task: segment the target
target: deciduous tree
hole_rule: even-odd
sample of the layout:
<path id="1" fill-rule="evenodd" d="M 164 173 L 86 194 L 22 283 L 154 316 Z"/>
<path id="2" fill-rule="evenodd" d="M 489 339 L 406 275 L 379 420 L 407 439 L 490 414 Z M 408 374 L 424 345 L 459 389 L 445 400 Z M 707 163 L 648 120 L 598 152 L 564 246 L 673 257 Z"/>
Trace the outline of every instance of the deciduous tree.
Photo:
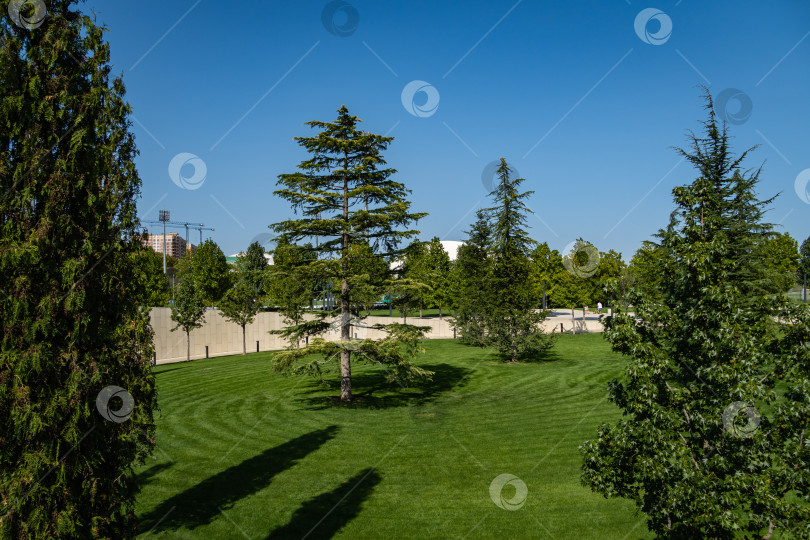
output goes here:
<path id="1" fill-rule="evenodd" d="M 190 332 L 196 328 L 201 327 L 205 316 L 206 307 L 201 293 L 198 287 L 198 283 L 194 277 L 191 270 L 183 270 L 182 264 L 179 274 L 179 282 L 175 294 L 175 299 L 171 306 L 171 318 L 176 324 L 172 331 L 182 329 L 187 335 L 187 361 L 190 360 Z"/>
<path id="2" fill-rule="evenodd" d="M 212 239 L 206 239 L 195 251 L 191 257 L 187 254 L 190 264 L 189 268 L 196 282 L 195 287 L 203 301 L 206 305 L 213 307 L 215 303 L 221 299 L 224 294 L 230 287 L 232 283 L 231 269 L 224 254 L 217 244 Z"/>
<path id="3" fill-rule="evenodd" d="M 242 275 L 238 275 L 233 286 L 227 291 L 219 303 L 219 307 L 225 317 L 232 322 L 240 326 L 242 333 L 243 351 L 242 355 L 246 355 L 246 325 L 252 323 L 259 309 L 260 304 L 255 291 L 254 286 L 246 276 Z"/>

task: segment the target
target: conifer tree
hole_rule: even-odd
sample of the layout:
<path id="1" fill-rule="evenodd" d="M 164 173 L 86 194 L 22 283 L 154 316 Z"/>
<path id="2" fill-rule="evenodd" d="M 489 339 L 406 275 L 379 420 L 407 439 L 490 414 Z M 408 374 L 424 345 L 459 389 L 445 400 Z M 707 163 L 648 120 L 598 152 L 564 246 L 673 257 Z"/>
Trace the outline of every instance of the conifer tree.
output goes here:
<path id="1" fill-rule="evenodd" d="M 492 193 L 495 205 L 486 211 L 490 219 L 492 235 L 491 249 L 492 259 L 492 271 L 490 301 L 486 316 L 487 340 L 512 362 L 538 355 L 553 345 L 552 336 L 544 333 L 540 326 L 547 316 L 547 312 L 536 309 L 536 303 L 530 286 L 531 268 L 530 255 L 537 243 L 529 237 L 525 228 L 527 214 L 531 212 L 523 201 L 534 192 L 520 192 L 520 186 L 525 180 L 521 178 L 511 178 L 512 172 L 502 157 L 497 173 L 498 184 Z"/>
<path id="2" fill-rule="evenodd" d="M 659 254 L 653 260 L 661 280 L 647 285 L 659 289 L 652 295 L 633 294 L 634 316 L 623 313 L 607 319 L 605 337 L 617 351 L 630 357 L 625 376 L 609 384 L 610 399 L 625 413 L 621 421 L 600 428 L 594 440 L 584 442 L 583 482 L 601 494 L 632 499 L 647 517 L 648 528 L 658 536 L 676 538 L 807 537 L 810 516 L 810 448 L 810 347 L 810 314 L 806 306 L 788 302 L 784 295 L 774 295 L 760 287 L 768 272 L 756 248 L 770 236 L 771 226 L 762 220 L 770 200 L 758 200 L 755 191 L 760 169 L 742 170 L 742 163 L 748 152 L 733 156 L 726 125 L 718 126 L 710 93 L 706 92 L 705 136 L 690 134 L 690 149 L 678 151 L 698 170 L 697 180 L 673 190 L 675 208 L 667 228 L 659 232 Z"/>
<path id="3" fill-rule="evenodd" d="M 111 77 L 110 48 L 93 19 L 77 11 L 74 0 L 52 0 L 36 24 L 23 24 L 35 14 L 30 3 L 12 2 L 10 8 L 26 10 L 21 17 L 9 18 L 5 1 L 0 18 L 0 234 L 0 426 L 0 538 L 129 538 L 134 536 L 136 480 L 132 465 L 146 458 L 154 444 L 156 396 L 151 370 L 152 336 L 136 261 L 144 247 L 138 231 L 136 204 L 141 182 L 133 161 L 137 153 L 122 78 Z"/>
<path id="4" fill-rule="evenodd" d="M 453 270 L 453 279 L 456 310 L 452 323 L 459 333 L 459 341 L 466 344 L 482 347 L 486 345 L 486 329 L 485 318 L 491 299 L 492 288 L 491 284 L 492 270 L 492 262 L 489 252 L 491 241 L 491 227 L 484 210 L 477 210 L 476 219 L 467 234 L 467 239 L 459 248 Z"/>
<path id="5" fill-rule="evenodd" d="M 359 312 L 363 302 L 354 295 L 367 281 L 367 274 L 358 272 L 352 260 L 351 244 L 355 242 L 366 242 L 377 255 L 390 259 L 402 252 L 397 248 L 401 240 L 415 236 L 419 232 L 408 227 L 426 214 L 411 212 L 405 186 L 391 178 L 396 171 L 387 167 L 382 153 L 393 139 L 358 130 L 359 119 L 342 106 L 334 122 L 311 121 L 306 124 L 321 131 L 315 137 L 299 137 L 295 140 L 312 155 L 299 164 L 299 172 L 279 175 L 277 195 L 288 201 L 301 218 L 282 221 L 272 226 L 281 241 L 292 243 L 315 237 L 321 239 L 316 248 L 318 258 L 303 265 L 301 271 L 320 282 L 332 281 L 338 287 L 339 302 L 334 312 L 320 312 L 315 320 L 305 321 L 284 330 L 282 334 L 297 341 L 304 337 L 319 337 L 335 324 L 340 330 L 340 341 L 327 342 L 320 338 L 309 341 L 308 347 L 281 352 L 274 357 L 276 368 L 284 370 L 297 368 L 318 374 L 335 359 L 339 358 L 341 401 L 352 401 L 351 359 L 386 365 L 390 378 L 406 381 L 431 375 L 408 361 L 419 349 L 418 340 L 423 331 L 411 326 L 393 324 L 376 326 L 390 333 L 386 339 L 353 341 L 350 327 L 363 325 Z M 323 358 L 298 366 L 298 361 L 313 353 Z"/>

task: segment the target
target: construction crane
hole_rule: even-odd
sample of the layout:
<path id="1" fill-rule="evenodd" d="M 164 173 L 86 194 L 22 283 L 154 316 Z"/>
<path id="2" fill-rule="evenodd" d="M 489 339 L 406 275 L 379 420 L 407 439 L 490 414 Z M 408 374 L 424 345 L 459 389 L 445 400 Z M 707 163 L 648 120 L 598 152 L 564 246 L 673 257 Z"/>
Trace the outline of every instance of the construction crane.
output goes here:
<path id="1" fill-rule="evenodd" d="M 163 257 L 164 275 L 166 272 L 166 248 L 165 230 L 167 226 L 177 228 L 184 227 L 186 232 L 185 239 L 187 246 L 189 243 L 189 229 L 195 229 L 200 231 L 200 244 L 202 244 L 202 230 L 208 230 L 213 231 L 216 229 L 206 227 L 201 223 L 199 224 L 187 222 L 175 222 L 169 220 L 170 216 L 169 211 L 160 210 L 159 213 L 160 218 L 158 221 L 152 220 L 141 220 L 141 223 L 148 224 L 158 224 L 163 225 Z"/>
<path id="2" fill-rule="evenodd" d="M 197 224 L 186 222 L 177 222 L 167 221 L 166 224 L 169 227 L 175 226 L 175 228 L 179 228 L 184 227 L 186 231 L 185 239 L 188 244 L 189 237 L 189 229 L 199 230 L 200 234 L 200 243 L 202 243 L 202 230 L 216 231 L 212 228 L 204 227 L 204 224 Z M 141 223 L 148 224 L 162 224 L 162 221 L 148 220 L 141 220 Z"/>

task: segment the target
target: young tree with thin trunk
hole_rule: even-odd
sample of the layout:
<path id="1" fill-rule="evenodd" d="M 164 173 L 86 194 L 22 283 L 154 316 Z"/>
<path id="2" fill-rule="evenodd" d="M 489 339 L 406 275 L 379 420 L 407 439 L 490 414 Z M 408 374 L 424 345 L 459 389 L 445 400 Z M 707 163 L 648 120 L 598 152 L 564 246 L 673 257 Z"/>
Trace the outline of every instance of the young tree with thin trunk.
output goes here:
<path id="1" fill-rule="evenodd" d="M 94 19 L 77 11 L 74 0 L 49 0 L 41 13 L 33 2 L 3 2 L 0 24 L 0 268 L 0 538 L 133 538 L 136 531 L 135 498 L 138 488 L 133 467 L 151 453 L 154 444 L 156 395 L 151 366 L 153 347 L 147 305 L 150 301 L 140 260 L 146 259 L 135 208 L 141 183 L 134 161 L 137 154 L 122 78 L 111 77 L 110 48 Z"/>
<path id="2" fill-rule="evenodd" d="M 187 361 L 190 360 L 190 333 L 193 329 L 201 327 L 204 319 L 206 307 L 196 281 L 190 269 L 182 268 L 179 275 L 179 283 L 175 295 L 175 299 L 171 307 L 171 318 L 176 324 L 172 331 L 181 329 L 187 334 Z"/>
<path id="3" fill-rule="evenodd" d="M 387 167 L 381 153 L 393 139 L 358 130 L 359 119 L 342 106 L 334 122 L 309 121 L 308 126 L 321 130 L 317 136 L 295 138 L 312 156 L 299 164 L 299 172 L 279 175 L 277 195 L 289 202 L 300 218 L 283 221 L 272 225 L 280 240 L 293 243 L 318 236 L 317 259 L 302 266 L 301 272 L 321 282 L 332 280 L 339 288 L 339 302 L 334 311 L 318 313 L 316 318 L 283 330 L 280 334 L 296 340 L 306 337 L 319 337 L 335 325 L 340 329 L 340 340 L 333 343 L 314 338 L 307 347 L 278 353 L 274 358 L 276 369 L 301 369 L 319 374 L 335 358 L 339 358 L 341 401 L 352 401 L 351 358 L 388 366 L 390 377 L 405 381 L 431 375 L 407 361 L 419 349 L 418 340 L 423 331 L 412 326 L 393 324 L 376 326 L 390 334 L 381 341 L 352 340 L 351 327 L 363 325 L 359 312 L 363 305 L 353 294 L 362 279 L 353 266 L 351 245 L 355 242 L 366 242 L 376 254 L 390 259 L 400 253 L 397 246 L 401 240 L 415 236 L 419 231 L 406 228 L 426 214 L 411 212 L 405 186 L 391 178 L 396 171 Z M 324 358 L 299 366 L 298 361 L 314 353 Z"/>
<path id="4" fill-rule="evenodd" d="M 405 255 L 402 265 L 400 278 L 409 283 L 417 284 L 420 286 L 410 289 L 408 293 L 400 295 L 400 303 L 406 311 L 409 306 L 419 310 L 419 318 L 423 318 L 423 309 L 430 301 L 433 290 L 430 283 L 430 272 L 427 248 L 427 244 L 415 239 L 405 250 Z M 405 281 L 399 285 L 402 290 Z"/>
<path id="5" fill-rule="evenodd" d="M 808 442 L 810 410 L 810 309 L 762 288 L 762 276 L 768 272 L 757 248 L 771 233 L 771 226 L 762 221 L 770 200 L 761 201 L 754 194 L 760 170 L 741 170 L 747 151 L 737 158 L 731 153 L 726 125 L 717 126 L 711 95 L 706 90 L 705 136 L 690 135 L 690 149 L 679 151 L 699 172 L 693 183 L 673 189 L 675 208 L 667 228 L 658 232 L 660 256 L 650 259 L 661 279 L 646 285 L 657 289 L 654 294 L 630 294 L 635 314 L 622 313 L 607 319 L 605 337 L 616 351 L 630 357 L 624 376 L 609 383 L 609 399 L 624 412 L 620 421 L 600 427 L 594 439 L 583 443 L 583 483 L 605 496 L 630 498 L 647 517 L 648 529 L 661 538 L 736 538 L 807 537 L 810 512 L 810 446 Z"/>
<path id="6" fill-rule="evenodd" d="M 429 242 L 425 243 L 425 258 L 424 263 L 427 269 L 426 278 L 426 284 L 430 287 L 429 304 L 432 306 L 437 306 L 439 310 L 439 317 L 443 319 L 443 313 L 442 309 L 446 304 L 449 298 L 449 277 L 451 269 L 451 263 L 449 255 L 445 250 L 438 237 L 434 237 Z"/>
<path id="7" fill-rule="evenodd" d="M 565 271 L 562 257 L 558 251 L 550 248 L 547 243 L 543 242 L 538 244 L 532 252 L 530 257 L 532 265 L 531 270 L 531 285 L 535 299 L 536 304 L 538 308 L 544 309 L 553 304 L 556 307 L 567 307 L 563 304 L 557 305 L 551 300 L 560 284 L 560 273 Z M 544 306 L 543 300 L 544 296 L 546 301 Z"/>
<path id="8" fill-rule="evenodd" d="M 259 309 L 260 305 L 254 288 L 247 277 L 243 275 L 237 276 L 235 284 L 226 292 L 219 304 L 219 307 L 226 319 L 240 326 L 242 333 L 243 350 L 242 354 L 246 355 L 246 325 L 252 323 Z"/>

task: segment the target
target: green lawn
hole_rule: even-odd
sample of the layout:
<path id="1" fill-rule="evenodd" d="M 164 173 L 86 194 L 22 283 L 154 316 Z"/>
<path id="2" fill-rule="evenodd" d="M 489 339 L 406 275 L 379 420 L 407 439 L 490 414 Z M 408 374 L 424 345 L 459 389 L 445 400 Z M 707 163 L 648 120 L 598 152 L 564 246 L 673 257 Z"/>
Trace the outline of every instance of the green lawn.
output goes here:
<path id="1" fill-rule="evenodd" d="M 646 525 L 627 500 L 606 500 L 581 486 L 579 445 L 594 434 L 598 424 L 619 418 L 619 410 L 606 401 L 606 382 L 621 374 L 625 359 L 612 353 L 599 334 L 561 335 L 551 357 L 542 363 L 510 365 L 501 363 L 488 351 L 466 347 L 451 340 L 427 341 L 420 364 L 436 372 L 434 382 L 421 389 L 390 389 L 377 369 L 353 366 L 357 402 L 348 406 L 335 403 L 336 384 L 324 388 L 308 377 L 286 377 L 270 372 L 268 352 L 156 367 L 161 411 L 159 415 L 156 458 L 138 471 L 142 488 L 137 507 L 143 538 L 324 538 L 645 538 Z M 497 507 L 490 498 L 490 482 L 503 473 L 513 474 L 526 484 L 528 491 L 524 506 L 514 512 Z M 506 486 L 501 494 L 508 499 L 515 495 L 514 487 Z"/>
<path id="2" fill-rule="evenodd" d="M 791 299 L 797 302 L 803 302 L 803 288 L 800 286 L 798 286 L 793 288 L 788 291 L 787 296 Z"/>
<path id="3" fill-rule="evenodd" d="M 428 308 L 422 310 L 423 317 L 439 317 L 439 308 Z M 383 309 L 373 309 L 368 313 L 372 316 L 376 316 L 389 317 L 389 311 L 388 307 Z M 401 318 L 403 313 L 398 309 L 394 308 L 391 310 L 393 318 Z M 410 318 L 415 317 L 419 317 L 419 309 L 414 310 L 409 310 L 406 316 Z M 445 318 L 452 315 L 452 309 L 444 308 L 441 313 Z M 363 315 L 367 312 L 363 311 Z"/>

